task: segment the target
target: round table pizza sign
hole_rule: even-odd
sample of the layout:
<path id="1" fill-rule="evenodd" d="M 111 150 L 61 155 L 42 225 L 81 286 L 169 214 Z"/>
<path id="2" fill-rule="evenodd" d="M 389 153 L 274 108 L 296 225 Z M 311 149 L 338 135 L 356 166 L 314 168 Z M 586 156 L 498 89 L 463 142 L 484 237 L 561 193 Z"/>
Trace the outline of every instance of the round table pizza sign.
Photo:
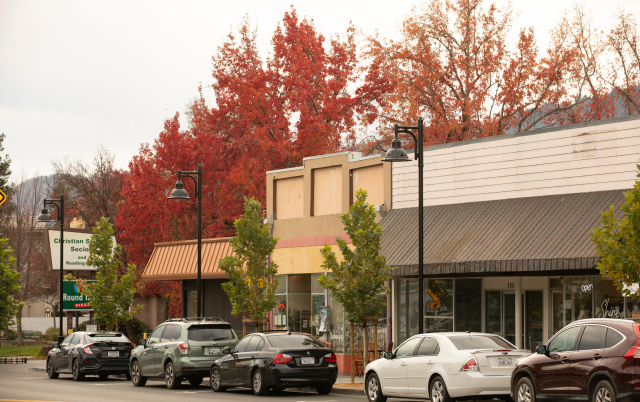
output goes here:
<path id="1" fill-rule="evenodd" d="M 284 301 L 280 301 L 279 303 L 278 301 L 277 307 L 276 307 L 278 311 L 284 311 L 286 308 L 286 302 Z"/>

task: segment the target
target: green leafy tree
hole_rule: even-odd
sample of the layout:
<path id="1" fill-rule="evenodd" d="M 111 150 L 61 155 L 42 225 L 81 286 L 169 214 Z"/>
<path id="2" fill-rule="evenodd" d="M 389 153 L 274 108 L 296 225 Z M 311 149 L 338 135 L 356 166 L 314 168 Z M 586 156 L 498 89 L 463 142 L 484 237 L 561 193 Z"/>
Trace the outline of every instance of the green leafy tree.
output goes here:
<path id="1" fill-rule="evenodd" d="M 245 198 L 244 207 L 244 213 L 240 219 L 235 220 L 236 236 L 231 239 L 230 243 L 236 255 L 224 258 L 220 262 L 219 266 L 228 275 L 229 281 L 221 285 L 229 297 L 232 307 L 232 315 L 258 320 L 262 318 L 276 305 L 275 290 L 279 282 L 275 277 L 278 265 L 273 262 L 268 263 L 267 258 L 274 250 L 278 240 L 272 237 L 268 225 L 264 224 L 261 215 L 262 207 L 260 202 L 252 198 Z"/>
<path id="2" fill-rule="evenodd" d="M 5 238 L 0 238 L 0 330 L 8 330 L 8 327 L 14 323 L 13 318 L 24 304 L 13 297 L 21 290 L 18 284 L 19 276 L 14 268 L 15 260 L 12 256 L 12 249 L 8 245 L 8 240 Z"/>
<path id="3" fill-rule="evenodd" d="M 624 202 L 619 206 L 623 214 L 621 219 L 617 220 L 614 205 L 602 213 L 600 224 L 592 231 L 590 235 L 600 257 L 597 267 L 602 275 L 614 281 L 618 289 L 622 290 L 625 285 L 629 286 L 640 283 L 640 180 L 636 180 L 634 187 L 624 194 Z M 640 288 L 630 294 L 633 298 L 640 299 Z M 640 171 L 640 164 L 636 168 Z M 640 172 L 636 176 L 640 178 Z"/>
<path id="4" fill-rule="evenodd" d="M 356 202 L 349 207 L 349 212 L 341 216 L 344 227 L 352 242 L 351 248 L 345 240 L 336 238 L 339 249 L 343 257 L 342 261 L 338 262 L 336 255 L 331 246 L 327 245 L 322 248 L 321 252 L 324 259 L 323 266 L 326 270 L 331 271 L 331 275 L 321 276 L 318 281 L 342 305 L 347 318 L 353 325 L 363 323 L 365 318 L 377 316 L 386 304 L 386 300 L 379 295 L 387 292 L 385 283 L 390 277 L 390 269 L 386 267 L 386 258 L 380 254 L 382 229 L 380 225 L 375 222 L 376 213 L 373 205 L 366 203 L 367 193 L 361 189 L 356 192 Z M 352 378 L 353 383 L 353 374 L 354 350 L 351 346 Z"/>
<path id="5" fill-rule="evenodd" d="M 114 247 L 112 236 L 114 231 L 113 226 L 106 218 L 102 217 L 93 230 L 94 234 L 89 241 L 89 257 L 86 264 L 96 268 L 96 283 L 87 284 L 84 280 L 67 275 L 68 279 L 75 281 L 82 294 L 88 298 L 90 306 L 94 309 L 96 321 L 105 322 L 108 329 L 114 329 L 116 322 L 126 324 L 130 334 L 134 333 L 133 328 L 129 328 L 132 317 L 141 310 L 142 305 L 130 309 L 136 289 L 134 285 L 136 265 L 127 265 L 125 273 L 119 276 L 120 260 L 121 246 Z M 130 339 L 135 342 L 138 340 Z"/>

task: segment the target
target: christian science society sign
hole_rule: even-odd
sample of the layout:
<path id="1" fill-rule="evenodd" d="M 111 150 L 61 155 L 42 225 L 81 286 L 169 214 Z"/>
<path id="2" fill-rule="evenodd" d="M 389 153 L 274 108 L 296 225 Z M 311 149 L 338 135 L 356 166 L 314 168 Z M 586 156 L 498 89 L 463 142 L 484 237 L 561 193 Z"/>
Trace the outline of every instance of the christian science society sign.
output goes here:
<path id="1" fill-rule="evenodd" d="M 84 310 L 93 310 L 89 304 L 89 299 L 81 294 L 81 291 L 78 287 L 75 282 L 71 281 L 63 281 L 63 310 L 67 311 Z M 85 282 L 88 284 L 95 283 L 96 281 L 90 280 Z"/>
<path id="2" fill-rule="evenodd" d="M 89 254 L 89 240 L 93 234 L 91 231 L 74 229 L 67 229 L 64 233 L 64 253 L 63 270 L 73 271 L 78 270 L 95 270 L 95 268 L 86 264 Z M 47 230 L 48 238 L 49 263 L 53 270 L 60 270 L 60 234 L 59 230 Z M 113 244 L 116 248 L 115 236 L 112 236 Z"/>

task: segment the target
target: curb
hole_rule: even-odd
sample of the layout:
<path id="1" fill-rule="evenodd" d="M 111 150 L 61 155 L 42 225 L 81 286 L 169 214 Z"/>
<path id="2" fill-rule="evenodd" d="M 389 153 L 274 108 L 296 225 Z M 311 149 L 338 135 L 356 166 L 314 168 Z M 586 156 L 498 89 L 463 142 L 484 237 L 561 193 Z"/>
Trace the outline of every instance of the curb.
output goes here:
<path id="1" fill-rule="evenodd" d="M 365 396 L 364 389 L 339 388 L 334 387 L 331 393 L 331 394 L 340 395 L 361 396 Z"/>

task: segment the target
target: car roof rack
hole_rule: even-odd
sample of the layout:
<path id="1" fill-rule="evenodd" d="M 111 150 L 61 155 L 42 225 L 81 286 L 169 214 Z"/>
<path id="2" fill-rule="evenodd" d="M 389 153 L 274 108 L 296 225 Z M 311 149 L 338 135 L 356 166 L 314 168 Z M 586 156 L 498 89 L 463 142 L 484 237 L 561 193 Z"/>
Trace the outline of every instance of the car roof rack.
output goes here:
<path id="1" fill-rule="evenodd" d="M 166 322 L 200 322 L 205 323 L 210 321 L 213 322 L 223 322 L 225 321 L 221 318 L 217 317 L 186 317 L 182 318 L 172 318 L 165 321 Z"/>

